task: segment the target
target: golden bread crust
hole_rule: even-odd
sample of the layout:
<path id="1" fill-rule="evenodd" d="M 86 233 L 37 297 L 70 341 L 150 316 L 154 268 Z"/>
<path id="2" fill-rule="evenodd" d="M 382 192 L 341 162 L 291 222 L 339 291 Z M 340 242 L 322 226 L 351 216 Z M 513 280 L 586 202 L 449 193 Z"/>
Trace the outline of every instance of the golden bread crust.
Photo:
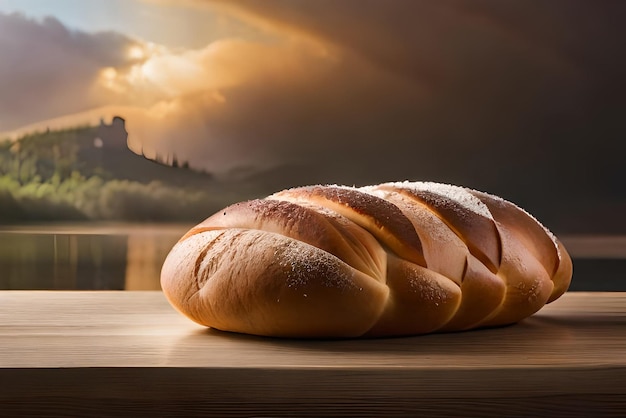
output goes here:
<path id="1" fill-rule="evenodd" d="M 261 199 L 238 203 L 216 213 L 189 231 L 174 247 L 165 261 L 161 275 L 162 288 L 170 303 L 183 314 L 203 325 L 227 331 L 269 336 L 300 338 L 343 338 L 415 335 L 433 332 L 458 331 L 513 323 L 531 315 L 567 291 L 572 275 L 572 262 L 563 245 L 533 217 L 512 203 L 486 193 L 460 187 L 435 183 L 403 182 L 358 188 L 337 186 L 313 186 L 286 190 Z"/>

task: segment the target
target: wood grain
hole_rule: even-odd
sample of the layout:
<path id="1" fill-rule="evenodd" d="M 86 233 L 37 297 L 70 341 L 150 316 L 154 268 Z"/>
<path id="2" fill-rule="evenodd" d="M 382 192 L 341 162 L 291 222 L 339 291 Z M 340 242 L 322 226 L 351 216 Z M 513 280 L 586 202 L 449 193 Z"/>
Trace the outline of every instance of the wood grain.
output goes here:
<path id="1" fill-rule="evenodd" d="M 195 325 L 173 310 L 160 292 L 56 292 L 0 291 L 0 416 L 190 416 L 402 416 L 422 414 L 432 416 L 559 416 L 626 416 L 626 293 L 568 293 L 525 321 L 510 327 L 416 337 L 366 340 L 308 341 L 272 339 L 218 332 Z"/>

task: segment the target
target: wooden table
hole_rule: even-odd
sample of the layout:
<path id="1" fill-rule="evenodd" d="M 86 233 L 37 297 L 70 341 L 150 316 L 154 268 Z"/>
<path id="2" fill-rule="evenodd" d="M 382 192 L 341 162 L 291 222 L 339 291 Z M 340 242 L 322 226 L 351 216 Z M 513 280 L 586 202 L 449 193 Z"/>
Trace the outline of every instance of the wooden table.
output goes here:
<path id="1" fill-rule="evenodd" d="M 503 328 L 395 339 L 327 341 L 298 341 L 263 338 L 219 332 L 199 327 L 174 311 L 159 292 L 56 292 L 0 291 L 0 416 L 186 416 L 197 413 L 207 416 L 437 416 L 626 416 L 626 293 L 570 293 L 519 324 Z"/>

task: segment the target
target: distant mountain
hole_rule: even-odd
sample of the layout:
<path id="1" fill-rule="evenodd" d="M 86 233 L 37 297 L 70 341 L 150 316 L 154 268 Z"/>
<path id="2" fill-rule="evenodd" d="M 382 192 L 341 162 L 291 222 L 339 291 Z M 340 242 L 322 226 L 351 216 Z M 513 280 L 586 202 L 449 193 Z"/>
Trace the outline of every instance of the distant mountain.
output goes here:
<path id="1" fill-rule="evenodd" d="M 160 156 L 155 160 L 134 153 L 127 147 L 127 136 L 124 119 L 115 116 L 110 125 L 101 120 L 100 126 L 85 126 L 53 131 L 35 132 L 18 139 L 12 147 L 19 151 L 13 156 L 19 158 L 35 158 L 39 167 L 38 173 L 46 179 L 51 172 L 60 165 L 68 165 L 85 177 L 97 175 L 107 180 L 127 180 L 145 183 L 159 181 L 169 185 L 188 187 L 206 187 L 207 183 L 212 181 L 213 175 L 203 171 L 194 170 L 184 161 L 177 161 L 175 156 L 168 155 Z"/>

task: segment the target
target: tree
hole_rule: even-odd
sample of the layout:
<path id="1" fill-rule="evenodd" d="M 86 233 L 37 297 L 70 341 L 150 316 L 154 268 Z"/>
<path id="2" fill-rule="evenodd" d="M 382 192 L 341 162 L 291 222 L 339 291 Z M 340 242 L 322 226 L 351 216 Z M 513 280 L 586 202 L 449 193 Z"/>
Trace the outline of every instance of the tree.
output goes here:
<path id="1" fill-rule="evenodd" d="M 11 148 L 13 144 L 9 139 L 0 142 L 0 175 L 5 175 L 9 174 L 11 170 L 12 160 L 12 155 Z"/>

